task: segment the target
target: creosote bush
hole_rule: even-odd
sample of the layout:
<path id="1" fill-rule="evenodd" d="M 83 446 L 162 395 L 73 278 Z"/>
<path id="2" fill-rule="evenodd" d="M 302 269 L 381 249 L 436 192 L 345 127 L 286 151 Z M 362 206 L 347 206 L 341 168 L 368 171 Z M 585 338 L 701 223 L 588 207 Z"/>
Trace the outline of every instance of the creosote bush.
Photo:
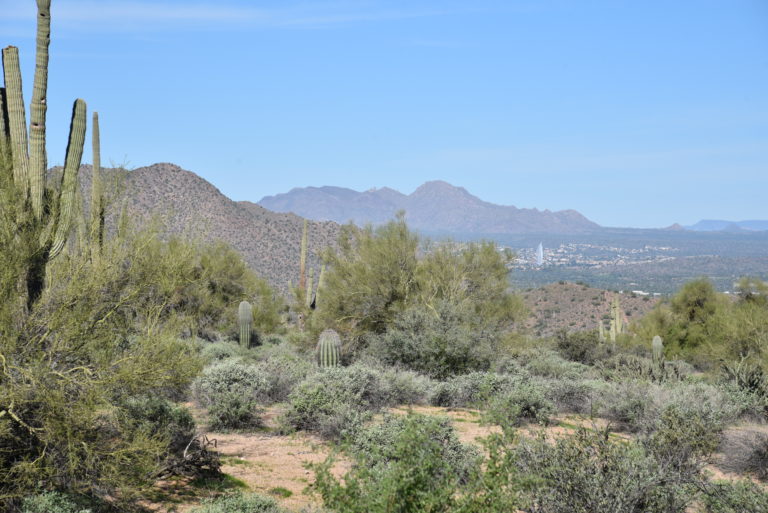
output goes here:
<path id="1" fill-rule="evenodd" d="M 201 505 L 192 509 L 190 513 L 285 513 L 286 510 L 280 508 L 274 499 L 257 494 L 253 493 L 249 494 L 240 494 L 226 495 L 221 497 L 208 499 L 204 500 Z"/>

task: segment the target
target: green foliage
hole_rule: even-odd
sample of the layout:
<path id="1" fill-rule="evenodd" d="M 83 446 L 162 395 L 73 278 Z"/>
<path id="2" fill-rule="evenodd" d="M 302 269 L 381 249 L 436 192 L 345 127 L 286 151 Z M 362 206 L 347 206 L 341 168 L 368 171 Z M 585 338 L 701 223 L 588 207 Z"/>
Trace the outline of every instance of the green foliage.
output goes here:
<path id="1" fill-rule="evenodd" d="M 204 406 L 211 406 L 218 402 L 222 397 L 230 394 L 249 397 L 254 401 L 266 402 L 268 398 L 268 388 L 269 380 L 265 372 L 255 365 L 243 363 L 235 360 L 225 360 L 206 367 L 192 385 L 193 394 L 198 402 Z"/>
<path id="2" fill-rule="evenodd" d="M 293 390 L 289 397 L 289 408 L 283 416 L 283 423 L 289 428 L 316 432 L 322 436 L 333 439 L 342 439 L 354 432 L 371 414 L 386 406 L 394 405 L 394 398 L 382 372 L 359 364 L 348 367 L 332 367 L 310 376 Z"/>
<path id="3" fill-rule="evenodd" d="M 81 507 L 78 503 L 78 501 L 64 494 L 56 492 L 47 492 L 42 494 L 26 497 L 23 499 L 20 513 L 91 513 L 92 509 Z"/>
<path id="4" fill-rule="evenodd" d="M 487 473 L 482 475 L 472 462 L 470 472 L 457 471 L 457 459 L 466 461 L 466 452 L 459 450 L 454 437 L 443 421 L 412 415 L 399 420 L 390 420 L 388 425 L 374 437 L 376 441 L 366 440 L 366 449 L 353 452 L 354 465 L 339 481 L 331 474 L 332 458 L 321 464 L 312 466 L 316 475 L 315 487 L 322 497 L 326 507 L 336 511 L 368 513 L 411 512 L 460 512 L 469 513 L 515 511 L 516 496 L 509 481 L 508 465 L 504 465 L 495 458 Z M 495 450 L 493 455 L 499 455 L 501 451 Z M 385 446 L 377 443 L 386 440 Z"/>
<path id="5" fill-rule="evenodd" d="M 353 353 L 358 350 L 364 334 L 382 334 L 392 326 L 392 321 L 406 309 L 413 307 L 419 312 L 432 312 L 435 317 L 440 317 L 441 303 L 449 303 L 453 312 L 462 312 L 462 320 L 469 328 L 484 332 L 497 331 L 522 318 L 524 310 L 520 299 L 508 293 L 506 256 L 489 243 L 456 246 L 448 244 L 427 248 L 419 255 L 419 238 L 408 230 L 403 216 L 378 228 L 368 227 L 361 230 L 345 226 L 340 237 L 338 253 L 328 252 L 325 257 L 328 267 L 322 302 L 318 307 L 317 314 L 322 325 L 334 327 L 353 343 Z"/>
<path id="6" fill-rule="evenodd" d="M 168 458 L 179 458 L 183 456 L 183 451 L 195 435 L 195 422 L 187 408 L 173 403 L 165 398 L 152 396 L 134 396 L 126 399 L 122 406 L 126 423 L 131 424 L 133 429 L 144 432 L 149 436 L 161 439 L 167 444 L 166 454 Z"/>
<path id="7" fill-rule="evenodd" d="M 500 392 L 491 399 L 487 412 L 487 417 L 491 422 L 504 426 L 518 426 L 528 422 L 536 422 L 544 425 L 549 424 L 551 418 L 556 412 L 555 406 L 546 396 L 544 387 L 530 381 L 522 381 L 512 386 L 507 388 Z"/>
<path id="8" fill-rule="evenodd" d="M 638 444 L 612 440 L 606 432 L 597 432 L 581 429 L 572 436 L 564 437 L 551 441 L 542 437 L 535 439 L 522 441 L 516 451 L 516 461 L 520 472 L 528 475 L 531 487 L 528 492 L 532 498 L 532 510 L 550 513 L 633 513 L 641 511 L 645 513 L 677 513 L 683 511 L 692 498 L 688 488 L 692 475 L 684 480 L 655 459 Z"/>
<path id="9" fill-rule="evenodd" d="M 603 344 L 598 333 L 594 331 L 587 331 L 571 333 L 563 329 L 556 334 L 556 346 L 557 350 L 562 356 L 568 360 L 584 364 L 591 365 L 606 358 L 610 353 L 610 346 Z"/>
<path id="10" fill-rule="evenodd" d="M 234 391 L 226 391 L 215 396 L 215 400 L 211 403 L 208 409 L 210 421 L 210 428 L 215 431 L 252 428 L 261 427 L 262 423 L 257 401 L 251 396 L 246 396 Z"/>
<path id="11" fill-rule="evenodd" d="M 674 357 L 684 357 L 702 368 L 712 368 L 715 362 L 732 361 L 748 358 L 762 365 L 768 364 L 768 304 L 760 291 L 767 286 L 761 281 L 748 279 L 742 280 L 740 292 L 736 301 L 723 294 L 716 292 L 710 281 L 702 279 L 687 283 L 670 301 L 660 304 L 636 326 L 637 335 L 646 340 L 658 335 L 664 339 L 664 352 Z"/>
<path id="12" fill-rule="evenodd" d="M 189 513 L 284 513 L 285 510 L 279 507 L 274 499 L 256 494 L 234 494 L 221 497 L 204 500 L 201 506 L 192 509 Z"/>
<path id="13" fill-rule="evenodd" d="M 504 390 L 518 384 L 519 378 L 507 375 L 487 372 L 474 372 L 464 375 L 456 376 L 436 386 L 431 399 L 432 404 L 438 406 L 463 407 L 475 407 L 482 406 L 494 396 Z"/>
<path id="14" fill-rule="evenodd" d="M 397 441 L 407 430 L 418 430 L 428 435 L 431 441 L 436 441 L 442 453 L 441 457 L 447 464 L 443 470 L 462 483 L 466 483 L 478 466 L 481 454 L 475 447 L 461 444 L 448 417 L 436 417 L 414 414 L 406 415 L 385 415 L 380 423 L 365 427 L 351 437 L 350 448 L 359 460 L 364 460 L 366 465 L 373 467 L 377 466 L 383 471 L 396 460 L 399 455 L 396 447 Z"/>
<path id="15" fill-rule="evenodd" d="M 724 481 L 708 486 L 704 497 L 705 513 L 760 513 L 768 510 L 768 493 L 750 481 L 738 481 L 734 482 Z"/>
<path id="16" fill-rule="evenodd" d="M 444 379 L 449 376 L 475 371 L 487 370 L 500 351 L 501 339 L 499 332 L 478 329 L 471 326 L 476 312 L 467 306 L 440 300 L 432 307 L 425 305 L 411 307 L 398 314 L 386 332 L 369 338 L 370 352 L 386 364 L 401 366 L 430 376 L 436 379 Z"/>

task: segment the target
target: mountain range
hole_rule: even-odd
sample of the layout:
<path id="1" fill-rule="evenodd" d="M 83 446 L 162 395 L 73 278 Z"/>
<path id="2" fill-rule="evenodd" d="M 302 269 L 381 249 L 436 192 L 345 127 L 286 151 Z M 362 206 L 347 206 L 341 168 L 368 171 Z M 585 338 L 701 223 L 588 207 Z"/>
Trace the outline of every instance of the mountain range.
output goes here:
<path id="1" fill-rule="evenodd" d="M 768 231 L 768 220 L 750 220 L 738 221 L 716 220 L 701 220 L 693 225 L 686 226 L 685 229 L 696 231 L 729 231 L 733 232 L 744 231 Z"/>
<path id="2" fill-rule="evenodd" d="M 556 211 L 519 208 L 486 202 L 469 193 L 465 188 L 455 186 L 443 181 L 430 181 L 420 186 L 411 194 L 407 195 L 387 187 L 358 192 L 351 189 L 330 186 L 295 188 L 287 193 L 264 197 L 259 201 L 259 205 L 275 212 L 292 213 L 317 221 L 352 222 L 359 225 L 368 223 L 381 224 L 393 218 L 396 212 L 404 210 L 409 224 L 412 228 L 429 233 L 468 234 L 581 233 L 599 230 L 600 226 L 591 221 L 575 210 Z"/>

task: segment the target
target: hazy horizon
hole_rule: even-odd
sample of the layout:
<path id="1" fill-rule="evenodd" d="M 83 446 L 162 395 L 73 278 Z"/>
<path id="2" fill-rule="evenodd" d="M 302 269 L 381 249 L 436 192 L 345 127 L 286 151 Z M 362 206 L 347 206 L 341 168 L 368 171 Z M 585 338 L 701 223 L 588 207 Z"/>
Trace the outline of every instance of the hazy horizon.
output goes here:
<path id="1" fill-rule="evenodd" d="M 128 161 L 134 167 L 170 161 L 199 174 L 233 199 L 254 201 L 298 187 L 331 185 L 360 190 L 386 186 L 407 194 L 428 180 L 444 180 L 492 203 L 550 210 L 574 209 L 602 226 L 663 227 L 676 223 L 691 225 L 702 219 L 768 219 L 764 198 L 768 181 L 768 4 L 759 0 L 659 2 L 476 1 L 393 1 L 357 0 L 326 2 L 134 0 L 53 0 L 48 133 L 50 166 L 62 162 L 72 101 L 79 96 L 101 115 L 103 163 Z M 0 0 L 1 44 L 20 46 L 27 104 L 34 61 L 34 3 Z"/>

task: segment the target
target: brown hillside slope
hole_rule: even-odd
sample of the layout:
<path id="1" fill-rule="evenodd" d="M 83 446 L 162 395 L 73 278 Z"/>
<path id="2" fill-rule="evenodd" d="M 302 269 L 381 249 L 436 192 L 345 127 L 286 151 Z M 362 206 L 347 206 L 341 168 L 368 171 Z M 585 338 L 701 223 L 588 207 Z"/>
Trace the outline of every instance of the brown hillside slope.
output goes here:
<path id="1" fill-rule="evenodd" d="M 584 285 L 567 282 L 548 284 L 543 287 L 522 292 L 523 298 L 532 314 L 527 324 L 532 334 L 540 336 L 551 336 L 561 329 L 565 329 L 570 332 L 597 329 L 599 320 L 610 313 L 610 302 L 614 293 Z M 618 294 L 621 308 L 627 322 L 634 322 L 650 311 L 657 302 L 658 298 L 628 294 Z"/>
<path id="2" fill-rule="evenodd" d="M 159 216 L 169 233 L 190 235 L 208 241 L 223 241 L 231 245 L 242 254 L 248 266 L 283 294 L 287 294 L 289 282 L 296 283 L 298 279 L 300 244 L 304 220 L 293 214 L 275 213 L 251 202 L 236 202 L 226 197 L 214 186 L 194 173 L 168 163 L 160 163 L 130 171 L 105 169 L 107 180 L 118 184 L 119 198 L 112 206 L 113 210 L 125 206 L 133 219 L 145 219 L 153 215 Z M 309 222 L 309 265 L 319 268 L 319 255 L 325 247 L 335 245 L 339 232 L 339 225 L 332 222 Z M 92 170 L 90 166 L 82 166 L 80 176 L 84 202 L 88 202 Z"/>

